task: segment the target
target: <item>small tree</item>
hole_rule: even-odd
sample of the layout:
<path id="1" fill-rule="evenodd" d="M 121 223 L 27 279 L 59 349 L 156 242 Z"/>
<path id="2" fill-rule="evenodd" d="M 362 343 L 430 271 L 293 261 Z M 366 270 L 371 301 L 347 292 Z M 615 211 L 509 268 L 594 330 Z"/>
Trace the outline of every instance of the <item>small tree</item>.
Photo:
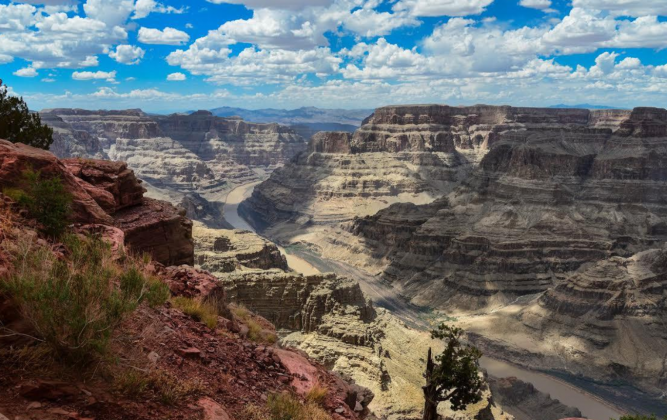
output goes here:
<path id="1" fill-rule="evenodd" d="M 442 324 L 436 330 L 432 331 L 432 338 L 444 340 L 446 346 L 442 354 L 437 356 L 434 361 L 429 348 L 425 377 L 427 382 L 423 388 L 425 399 L 423 420 L 434 420 L 438 419 L 437 408 L 440 402 L 449 402 L 454 410 L 464 410 L 468 404 L 473 404 L 480 401 L 483 382 L 479 375 L 478 362 L 482 354 L 477 348 L 462 344 L 461 339 L 464 330 Z"/>
<path id="2" fill-rule="evenodd" d="M 0 139 L 6 139 L 14 143 L 23 143 L 35 147 L 48 150 L 53 141 L 53 131 L 49 126 L 41 124 L 41 119 L 38 113 L 31 113 L 27 105 L 22 98 L 9 95 L 7 87 L 3 85 L 1 78 L 0 80 Z"/>

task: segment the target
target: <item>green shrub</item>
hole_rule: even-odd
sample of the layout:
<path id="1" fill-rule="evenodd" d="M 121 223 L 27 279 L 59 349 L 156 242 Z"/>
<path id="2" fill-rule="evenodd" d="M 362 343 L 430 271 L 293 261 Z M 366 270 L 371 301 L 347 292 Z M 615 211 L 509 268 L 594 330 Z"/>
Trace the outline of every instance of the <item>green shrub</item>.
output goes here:
<path id="1" fill-rule="evenodd" d="M 22 98 L 10 95 L 8 90 L 0 79 L 0 138 L 9 140 L 14 143 L 24 143 L 37 148 L 48 150 L 53 141 L 53 130 L 45 124 L 41 124 L 41 118 L 39 114 L 30 111 L 27 105 Z"/>
<path id="2" fill-rule="evenodd" d="M 196 299 L 179 296 L 172 299 L 172 304 L 189 316 L 213 329 L 217 327 L 219 314 L 218 307 L 215 302 L 203 301 Z"/>
<path id="3" fill-rule="evenodd" d="M 67 191 L 59 177 L 43 178 L 40 172 L 28 169 L 22 172 L 20 188 L 3 190 L 4 194 L 16 201 L 19 205 L 28 211 L 29 216 L 37 220 L 42 226 L 43 233 L 51 237 L 60 237 L 68 226 L 71 210 L 72 197 Z"/>
<path id="4" fill-rule="evenodd" d="M 136 260 L 127 256 L 120 262 L 115 260 L 110 246 L 99 238 L 91 237 L 82 238 L 69 234 L 63 237 L 63 242 L 69 252 L 68 259 L 58 259 L 47 245 L 36 245 L 29 237 L 18 240 L 10 251 L 14 258 L 14 271 L 5 282 L 0 283 L 0 292 L 4 292 L 13 298 L 36 332 L 36 338 L 49 346 L 59 358 L 76 364 L 88 362 L 95 355 L 104 353 L 114 330 L 122 320 L 142 302 L 156 303 L 164 297 L 164 287 L 158 285 L 156 280 L 143 275 Z"/>

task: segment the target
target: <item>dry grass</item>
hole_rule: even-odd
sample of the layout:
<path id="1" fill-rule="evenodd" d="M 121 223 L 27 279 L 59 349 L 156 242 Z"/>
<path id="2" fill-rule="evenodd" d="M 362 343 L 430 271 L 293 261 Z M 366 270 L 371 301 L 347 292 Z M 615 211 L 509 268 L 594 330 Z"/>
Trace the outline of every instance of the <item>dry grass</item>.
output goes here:
<path id="1" fill-rule="evenodd" d="M 74 364 L 84 364 L 107 349 L 112 332 L 128 314 L 132 312 L 144 301 L 152 305 L 162 304 L 169 295 L 168 287 L 158 280 L 144 274 L 142 261 L 127 255 L 119 259 L 112 252 L 110 246 L 99 238 L 67 234 L 61 239 L 67 250 L 66 258 L 58 258 L 47 244 L 39 244 L 26 234 L 4 246 L 13 259 L 13 272 L 0 286 L 0 291 L 13 299 L 35 331 L 34 340 L 50 347 L 58 358 Z"/>
<path id="2" fill-rule="evenodd" d="M 306 395 L 306 401 L 317 405 L 322 406 L 324 403 L 328 394 L 328 388 L 324 387 L 318 381 L 311 389 Z"/>
<path id="3" fill-rule="evenodd" d="M 203 323 L 213 330 L 218 326 L 218 318 L 220 315 L 220 304 L 214 301 L 203 301 L 198 299 L 183 297 L 181 296 L 170 299 L 173 305 L 187 315 L 190 316 L 196 320 Z"/>
<path id="4" fill-rule="evenodd" d="M 137 399 L 145 398 L 150 395 L 164 405 L 175 405 L 180 401 L 189 396 L 203 394 L 205 390 L 205 386 L 198 380 L 184 380 L 164 370 L 158 369 L 154 369 L 146 371 L 134 369 L 125 369 L 115 374 L 113 380 L 115 390 L 124 395 Z"/>
<path id="5" fill-rule="evenodd" d="M 264 329 L 260 323 L 254 318 L 254 314 L 247 308 L 243 305 L 230 305 L 229 308 L 235 318 L 248 326 L 248 339 L 256 343 L 273 344 L 277 343 L 277 335 L 271 331 Z"/>
<path id="6" fill-rule="evenodd" d="M 310 402 L 303 403 L 295 396 L 291 394 L 276 394 L 270 396 L 265 406 L 249 406 L 240 417 L 240 420 L 332 420 L 332 417 L 317 404 Z"/>

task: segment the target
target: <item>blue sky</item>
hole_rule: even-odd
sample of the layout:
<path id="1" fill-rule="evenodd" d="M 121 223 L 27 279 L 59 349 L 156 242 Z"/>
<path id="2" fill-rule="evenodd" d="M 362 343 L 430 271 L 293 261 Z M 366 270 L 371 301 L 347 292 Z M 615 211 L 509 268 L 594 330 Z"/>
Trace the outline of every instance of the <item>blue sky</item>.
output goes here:
<path id="1" fill-rule="evenodd" d="M 140 107 L 147 111 L 164 112 L 223 106 L 293 108 L 304 106 L 365 108 L 404 103 L 444 103 L 454 105 L 480 103 L 531 106 L 588 103 L 622 107 L 667 105 L 667 0 L 191 0 L 40 0 L 0 1 L 0 77 L 13 93 L 25 96 L 32 108 L 71 107 L 116 109 Z"/>

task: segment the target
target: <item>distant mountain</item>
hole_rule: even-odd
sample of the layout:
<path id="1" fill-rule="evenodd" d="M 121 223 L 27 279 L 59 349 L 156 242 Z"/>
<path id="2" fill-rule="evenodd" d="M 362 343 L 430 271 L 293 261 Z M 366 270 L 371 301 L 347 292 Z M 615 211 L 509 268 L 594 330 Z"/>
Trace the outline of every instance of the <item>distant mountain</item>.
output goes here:
<path id="1" fill-rule="evenodd" d="M 348 131 L 350 126 L 359 127 L 365 118 L 373 114 L 374 110 L 368 109 L 347 110 L 345 109 L 324 109 L 313 107 L 304 107 L 297 109 L 290 110 L 280 109 L 270 109 L 250 110 L 241 108 L 223 107 L 210 110 L 214 115 L 222 117 L 238 116 L 249 122 L 264 123 L 277 123 L 287 125 L 306 125 L 315 124 L 319 125 L 330 124 L 341 124 L 345 126 L 336 128 L 336 126 L 329 127 L 339 130 Z"/>
<path id="2" fill-rule="evenodd" d="M 585 104 L 568 105 L 564 104 L 556 104 L 558 105 L 553 105 L 548 108 L 557 108 L 561 109 L 565 108 L 570 109 L 624 109 L 626 108 L 613 107 L 601 105 Z"/>

